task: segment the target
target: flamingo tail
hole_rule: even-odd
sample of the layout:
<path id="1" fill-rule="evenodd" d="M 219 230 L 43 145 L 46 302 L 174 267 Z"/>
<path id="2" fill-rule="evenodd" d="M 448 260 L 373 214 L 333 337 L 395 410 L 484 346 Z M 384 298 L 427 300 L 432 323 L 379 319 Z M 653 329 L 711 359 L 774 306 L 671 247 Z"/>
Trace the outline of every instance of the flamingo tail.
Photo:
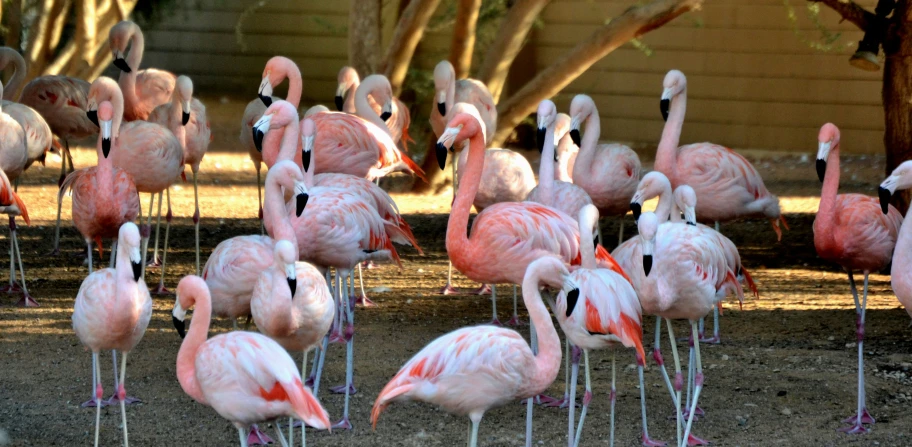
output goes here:
<path id="1" fill-rule="evenodd" d="M 418 165 L 409 157 L 403 153 L 401 156 L 402 161 L 408 168 L 412 172 L 422 180 L 426 183 L 430 183 L 429 182 L 424 172 L 419 165 Z"/>
<path id="2" fill-rule="evenodd" d="M 747 269 L 742 266 L 741 270 L 744 276 L 744 278 L 748 286 L 755 298 L 759 299 L 759 295 L 757 286 L 753 280 L 751 275 Z"/>
<path id="3" fill-rule="evenodd" d="M 743 310 L 743 306 L 744 296 L 743 289 L 737 278 L 733 272 L 729 268 L 726 273 L 724 284 L 730 285 L 735 291 L 739 300 L 739 308 Z"/>
<path id="4" fill-rule="evenodd" d="M 410 226 L 400 214 L 394 217 L 397 219 L 396 224 L 396 228 L 401 234 L 401 238 L 398 238 L 404 242 L 395 241 L 395 242 L 413 246 L 418 251 L 420 255 L 424 255 L 423 251 L 418 244 Z"/>
<path id="5" fill-rule="evenodd" d="M 622 276 L 629 282 L 631 281 L 629 277 L 623 269 L 605 248 L 600 245 L 596 245 L 596 252 L 595 256 L 597 261 L 602 261 L 603 267 L 614 271 Z"/>
<path id="6" fill-rule="evenodd" d="M 387 406 L 393 401 L 412 390 L 414 387 L 413 383 L 390 387 L 393 383 L 392 382 L 378 395 L 371 412 L 371 420 L 372 428 L 375 429 L 380 415 Z"/>
<path id="7" fill-rule="evenodd" d="M 94 239 L 97 245 L 99 253 L 99 261 L 103 261 L 103 246 L 102 239 L 100 236 L 96 236 Z"/>
<path id="8" fill-rule="evenodd" d="M 289 384 L 281 384 L 285 389 L 296 415 L 298 419 L 303 421 L 307 425 L 322 430 L 331 430 L 331 424 L 327 412 L 309 390 L 305 389 L 299 378 L 295 378 L 294 382 Z"/>

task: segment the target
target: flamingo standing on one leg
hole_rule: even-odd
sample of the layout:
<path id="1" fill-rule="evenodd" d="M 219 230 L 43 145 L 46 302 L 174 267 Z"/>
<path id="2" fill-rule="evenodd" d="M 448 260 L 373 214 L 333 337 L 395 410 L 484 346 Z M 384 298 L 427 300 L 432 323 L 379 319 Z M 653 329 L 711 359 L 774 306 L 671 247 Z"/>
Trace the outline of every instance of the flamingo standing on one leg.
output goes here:
<path id="1" fill-rule="evenodd" d="M 600 119 L 594 101 L 588 95 L 576 95 L 570 105 L 571 126 L 570 135 L 572 140 L 579 148 L 579 152 L 574 162 L 572 170 L 573 182 L 587 192 L 593 203 L 599 210 L 600 215 L 620 216 L 621 220 L 619 231 L 618 244 L 622 244 L 624 227 L 623 216 L 627 213 L 630 201 L 639 180 L 641 164 L 637 154 L 627 146 L 619 144 L 598 144 L 600 133 Z M 579 128 L 585 120 L 585 134 L 581 137 Z"/>
<path id="2" fill-rule="evenodd" d="M 139 343 L 150 321 L 152 308 L 152 301 L 147 287 L 141 277 L 140 234 L 135 224 L 128 222 L 120 227 L 117 246 L 116 267 L 102 269 L 92 273 L 83 281 L 76 299 L 72 318 L 74 330 L 82 343 L 92 350 L 94 403 L 96 408 L 95 445 L 97 447 L 99 438 L 101 400 L 103 395 L 98 360 L 99 351 L 108 349 L 122 351 L 122 361 L 116 393 L 121 405 L 124 446 L 129 445 L 125 406 L 127 399 L 124 385 L 128 353 Z"/>
<path id="3" fill-rule="evenodd" d="M 184 392 L 198 402 L 210 406 L 237 428 L 241 447 L 247 447 L 246 431 L 253 424 L 282 417 L 294 417 L 317 429 L 330 429 L 328 413 L 302 383 L 293 360 L 279 344 L 264 335 L 248 332 L 232 332 L 207 339 L 211 313 L 210 297 L 204 280 L 189 274 L 178 283 L 176 303 L 172 312 L 175 327 L 184 340 L 177 358 L 177 377 Z M 184 333 L 184 321 L 187 309 L 195 306 L 196 310 L 188 333 Z M 287 445 L 281 431 L 276 426 L 282 445 Z"/>
<path id="4" fill-rule="evenodd" d="M 697 143 L 678 147 L 686 109 L 686 79 L 683 73 L 677 70 L 670 70 L 663 82 L 664 89 L 661 99 L 661 112 L 666 121 L 656 154 L 655 169 L 666 175 L 674 188 L 683 183 L 693 187 L 699 200 L 697 216 L 700 220 L 715 221 L 718 231 L 718 222 L 753 216 L 765 217 L 770 220 L 779 240 L 781 236 L 780 222 L 788 229 L 779 207 L 779 199 L 768 191 L 761 177 L 751 163 L 742 156 L 728 148 L 710 143 Z"/>
<path id="5" fill-rule="evenodd" d="M 898 300 L 905 308 L 907 312 L 912 312 L 912 278 L 909 274 L 912 269 L 912 224 L 904 223 L 901 228 L 893 255 L 891 267 L 891 282 L 892 288 Z M 891 196 L 897 191 L 912 188 L 912 162 L 906 161 L 901 164 L 893 171 L 889 177 L 882 182 L 879 188 L 879 193 L 882 210 L 886 215 L 889 211 L 888 203 Z"/>
<path id="6" fill-rule="evenodd" d="M 478 326 L 462 328 L 437 338 L 409 360 L 379 394 L 371 411 L 371 422 L 375 426 L 383 410 L 392 402 L 404 400 L 417 400 L 437 405 L 449 413 L 468 416 L 471 422 L 469 442 L 470 447 L 477 446 L 479 424 L 487 409 L 506 404 L 517 399 L 530 399 L 546 390 L 555 379 L 560 367 L 561 348 L 560 340 L 539 292 L 541 285 L 556 288 L 566 294 L 568 301 L 575 302 L 580 293 L 579 287 L 560 260 L 551 256 L 544 256 L 529 264 L 522 283 L 523 299 L 534 325 L 540 329 L 537 352 L 514 330 L 490 326 Z M 528 414 L 526 446 L 531 446 L 531 413 Z"/>
<path id="7" fill-rule="evenodd" d="M 131 21 L 122 21 L 112 27 L 109 33 L 109 44 L 114 56 L 113 64 L 120 70 L 119 84 L 123 92 L 125 103 L 124 121 L 146 120 L 155 108 L 170 101 L 175 86 L 176 76 L 169 72 L 152 68 L 139 70 L 144 50 L 144 36 L 139 26 Z M 132 42 L 130 53 L 125 56 L 127 45 Z"/>
<path id="8" fill-rule="evenodd" d="M 0 107 L 0 169 L 4 174 L 4 179 L 7 184 L 11 181 L 15 182 L 24 170 L 27 160 L 27 138 L 21 125 Z M 24 205 L 18 197 L 7 195 L 6 199 L 15 199 L 15 203 L 7 201 L 0 206 L 13 206 L 8 213 L 11 243 L 10 248 L 10 280 L 9 285 L 0 290 L 4 290 L 10 293 L 22 292 L 23 296 L 17 304 L 26 307 L 37 307 L 37 303 L 30 295 L 27 289 L 24 270 L 22 269 L 21 254 L 18 245 L 15 218 L 20 212 L 28 225 L 29 221 Z M 22 277 L 21 285 L 16 278 L 16 263 L 17 259 Z M 2 96 L 3 87 L 0 83 L 0 96 Z"/>
<path id="9" fill-rule="evenodd" d="M 116 151 L 120 148 L 112 128 L 113 117 L 122 115 L 123 104 L 104 101 L 99 105 L 98 112 L 101 130 L 96 148 L 98 162 L 96 166 L 78 170 L 67 176 L 58 193 L 57 201 L 61 202 L 68 191 L 72 189 L 72 216 L 74 224 L 83 236 L 86 242 L 88 254 L 88 272 L 93 273 L 92 242 L 96 242 L 99 250 L 99 258 L 103 257 L 102 240 L 116 238 L 123 224 L 134 221 L 139 212 L 139 199 L 136 187 L 131 176 L 122 169 L 115 167 L 110 157 L 112 149 Z"/>
<path id="10" fill-rule="evenodd" d="M 839 429 L 850 434 L 865 433 L 870 430 L 862 424 L 872 424 L 876 421 L 869 414 L 865 404 L 863 345 L 865 330 L 865 317 L 869 274 L 883 269 L 890 263 L 902 221 L 902 214 L 890 205 L 883 213 L 876 198 L 860 194 L 837 194 L 840 174 L 839 162 L 840 134 L 835 124 L 827 123 L 822 126 L 818 136 L 819 146 L 816 167 L 819 178 L 823 183 L 819 208 L 814 221 L 814 242 L 817 253 L 823 259 L 839 264 L 847 271 L 856 309 L 856 329 L 858 353 L 858 386 L 857 413 L 843 421 L 852 425 Z M 852 272 L 861 270 L 864 274 L 863 294 L 860 302 Z"/>
<path id="11" fill-rule="evenodd" d="M 335 99 L 335 104 L 338 111 L 343 111 L 350 114 L 356 114 L 357 110 L 354 99 L 354 93 L 360 85 L 361 80 L 356 70 L 349 66 L 343 66 L 337 76 L 338 82 Z M 385 121 L 393 140 L 401 143 L 402 150 L 408 150 L 408 142 L 413 142 L 408 133 L 411 118 L 408 106 L 398 98 L 392 98 L 391 115 Z M 369 96 L 368 100 L 373 111 L 378 115 L 382 113 L 382 106 Z"/>

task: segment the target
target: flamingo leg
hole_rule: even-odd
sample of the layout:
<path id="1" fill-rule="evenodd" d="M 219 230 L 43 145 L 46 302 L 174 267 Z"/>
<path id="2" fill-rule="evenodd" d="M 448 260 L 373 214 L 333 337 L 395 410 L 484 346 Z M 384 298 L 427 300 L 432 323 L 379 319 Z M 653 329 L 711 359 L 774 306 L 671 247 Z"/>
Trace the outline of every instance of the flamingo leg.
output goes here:
<path id="1" fill-rule="evenodd" d="M 869 413 L 866 407 L 866 403 L 864 371 L 863 344 L 865 329 L 865 321 L 869 271 L 864 272 L 863 294 L 861 302 L 857 309 L 856 335 L 857 339 L 858 355 L 858 386 L 857 409 L 856 414 L 847 418 L 842 422 L 853 424 L 847 427 L 841 428 L 838 430 L 850 434 L 860 434 L 870 432 L 869 428 L 863 426 L 863 424 L 874 424 L 875 420 Z M 857 296 L 857 290 L 850 271 L 850 284 L 852 287 L 853 295 Z"/>
<path id="2" fill-rule="evenodd" d="M 248 447 L 247 438 L 244 428 L 240 427 L 237 427 L 240 441 L 240 446 L 243 447 Z"/>
<path id="3" fill-rule="evenodd" d="M 109 268 L 114 268 L 115 266 L 117 247 L 117 240 L 115 239 L 112 245 L 112 246 L 109 258 L 110 258 L 109 263 Z"/>
<path id="4" fill-rule="evenodd" d="M 322 346 L 318 354 L 319 356 L 319 363 L 314 365 L 315 370 L 316 368 L 315 377 L 313 383 L 313 394 L 316 398 L 318 395 L 320 385 L 320 381 L 324 364 L 326 352 L 328 347 L 329 337 L 328 335 L 324 337 Z M 315 363 L 317 360 L 315 357 Z"/>
<path id="5" fill-rule="evenodd" d="M 250 430 L 246 440 L 248 445 L 266 445 L 270 444 L 274 442 L 267 434 L 259 430 L 258 426 L 254 423 L 250 428 Z"/>
<path id="6" fill-rule="evenodd" d="M 257 162 L 254 162 L 255 168 L 257 175 L 257 180 L 258 202 L 258 218 L 260 222 L 261 235 L 265 234 L 265 228 L 263 219 L 264 215 L 262 193 L 262 185 L 261 168 L 261 164 Z"/>
<path id="7" fill-rule="evenodd" d="M 640 392 L 642 424 L 642 445 L 648 447 L 664 447 L 666 443 L 659 441 L 652 440 L 649 435 L 648 430 L 645 388 L 644 373 L 645 359 L 638 354 L 637 352 L 636 357 Z"/>
<path id="8" fill-rule="evenodd" d="M 664 365 L 664 359 L 660 351 L 660 344 L 661 326 L 662 318 L 656 315 L 656 326 L 654 346 L 653 353 L 653 357 L 662 374 L 663 378 L 671 397 L 672 401 L 676 403 L 675 393 L 674 388 Z"/>
<path id="9" fill-rule="evenodd" d="M 444 287 L 440 290 L 439 294 L 448 295 L 459 293 L 458 289 L 452 286 L 452 274 L 453 270 L 452 261 L 448 260 L 448 268 L 447 281 Z M 452 180 L 453 182 L 451 190 L 453 195 L 451 202 L 455 201 L 458 183 L 457 170 L 457 162 L 451 163 L 452 171 Z"/>
<path id="10" fill-rule="evenodd" d="M 87 249 L 88 255 L 87 259 L 88 265 L 88 273 L 91 275 L 93 272 L 93 249 L 91 245 L 91 241 L 87 239 Z"/>
<path id="11" fill-rule="evenodd" d="M 681 391 L 683 384 L 683 380 L 679 357 L 678 353 L 671 320 L 667 318 L 665 319 L 669 334 L 669 338 L 672 348 L 675 366 L 675 379 L 674 383 L 675 397 L 674 401 L 675 406 L 677 441 L 676 445 L 681 446 L 682 431 L 681 408 Z"/>
<path id="12" fill-rule="evenodd" d="M 548 398 L 547 396 L 542 396 L 543 405 L 547 407 L 553 407 L 564 408 L 568 405 L 569 399 L 570 362 L 570 340 L 565 338 L 565 354 L 563 355 L 565 376 L 564 387 L 564 392 L 561 399 Z"/>
<path id="13" fill-rule="evenodd" d="M 90 399 L 80 405 L 83 408 L 89 407 L 104 406 L 105 402 L 100 396 L 96 396 L 96 392 L 101 388 L 100 380 L 98 375 L 97 354 L 93 352 L 92 375 L 92 390 Z"/>
<path id="14" fill-rule="evenodd" d="M 127 399 L 124 386 L 126 370 L 126 365 L 128 353 L 124 351 L 122 358 L 122 360 L 119 385 L 117 389 L 117 395 L 120 402 L 124 440 L 124 447 L 129 447 L 126 413 L 125 407 Z"/>
<path id="15" fill-rule="evenodd" d="M 11 249 L 17 259 L 22 280 L 20 285 L 23 296 L 16 304 L 22 307 L 38 307 L 39 305 L 31 296 L 27 288 L 25 274 L 18 242 L 15 220 L 15 216 L 10 216 L 10 224 L 12 240 Z"/>
<path id="16" fill-rule="evenodd" d="M 362 268 L 361 263 L 358 263 L 358 274 L 360 289 L 360 296 L 358 296 L 356 303 L 364 307 L 373 307 L 377 305 L 374 302 L 368 298 L 366 294 L 364 289 Z"/>
<path id="17" fill-rule="evenodd" d="M 117 351 L 112 349 L 112 359 L 114 375 L 114 387 L 115 391 L 113 395 L 108 399 L 107 404 L 111 405 L 116 404 L 121 401 L 121 397 L 118 392 L 119 389 L 122 384 L 118 379 Z M 124 397 L 126 400 L 125 404 L 128 405 L 141 402 L 141 400 L 133 397 Z"/>
<path id="18" fill-rule="evenodd" d="M 50 253 L 50 255 L 59 255 L 60 226 L 62 207 L 62 200 L 58 200 L 57 207 L 57 213 L 55 227 L 55 232 L 54 247 Z M 62 185 L 67 173 L 67 157 L 64 155 L 69 153 L 68 145 L 68 141 L 64 139 L 65 143 L 65 154 L 61 154 L 62 161 L 61 162 L 61 172 L 58 181 L 58 188 Z"/>
<path id="19" fill-rule="evenodd" d="M 506 324 L 510 326 L 519 326 L 523 325 L 518 316 L 517 306 L 518 300 L 517 295 L 518 297 L 518 287 L 515 283 L 513 286 L 513 314 L 510 320 Z"/>
<path id="20" fill-rule="evenodd" d="M 625 224 L 623 215 L 622 217 L 621 215 L 619 229 L 618 242 L 618 246 L 622 244 L 624 239 L 624 228 Z"/>
<path id="21" fill-rule="evenodd" d="M 578 383 L 578 374 L 581 351 L 579 347 L 573 345 L 571 355 L 572 357 L 571 364 L 570 395 L 570 401 L 575 403 L 577 383 Z M 569 410 L 568 423 L 568 447 L 573 447 L 575 443 L 574 433 L 575 427 L 575 405 L 571 405 Z"/>
<path id="22" fill-rule="evenodd" d="M 163 191 L 159 192 L 157 212 L 157 221 L 156 226 L 154 243 L 153 254 L 151 261 L 149 262 L 149 266 L 160 266 L 160 260 L 158 252 L 159 250 L 159 241 L 161 222 L 162 199 Z"/>
<path id="23" fill-rule="evenodd" d="M 154 203 L 155 195 L 154 193 L 150 193 L 150 198 L 149 213 L 145 224 L 141 224 L 142 248 L 142 252 L 143 258 L 141 266 L 141 278 L 145 280 L 145 275 L 149 238 L 151 231 L 151 225 L 152 211 Z M 140 220 L 142 220 L 142 216 L 140 214 Z"/>
<path id="24" fill-rule="evenodd" d="M 691 322 L 691 331 L 694 342 L 694 348 L 696 364 L 696 374 L 694 380 L 694 390 L 693 399 L 690 405 L 684 436 L 685 443 L 680 446 L 683 447 L 697 445 L 707 445 L 708 442 L 691 434 L 692 424 L 697 412 L 698 404 L 698 400 L 703 387 L 704 378 L 699 343 L 697 322 Z"/>
<path id="25" fill-rule="evenodd" d="M 356 392 L 353 385 L 353 349 L 354 327 L 354 319 L 353 306 L 348 295 L 348 288 L 344 283 L 348 275 L 337 270 L 337 275 L 342 276 L 343 280 L 342 292 L 344 297 L 343 305 L 346 313 L 347 323 L 344 336 L 346 340 L 346 384 L 342 387 L 338 387 L 331 390 L 334 392 L 344 391 L 345 397 L 343 415 L 342 419 L 332 426 L 333 428 L 352 429 L 349 417 L 350 395 Z"/>
<path id="26" fill-rule="evenodd" d="M 167 195 L 168 207 L 166 217 L 166 227 L 164 240 L 164 244 L 161 261 L 161 265 L 160 280 L 159 284 L 153 293 L 158 294 L 166 294 L 170 292 L 164 287 L 164 279 L 166 270 L 167 254 L 169 244 L 170 224 L 173 217 L 170 199 L 170 190 L 169 188 L 165 190 Z M 235 324 L 236 326 L 236 319 Z"/>
<path id="27" fill-rule="evenodd" d="M 275 425 L 276 431 L 278 435 L 279 440 L 282 447 L 289 447 L 289 445 L 285 438 L 281 428 L 279 424 L 277 422 Z"/>
<path id="28" fill-rule="evenodd" d="M 14 293 L 18 291 L 16 276 L 15 251 L 14 246 L 12 242 L 12 238 L 15 230 L 15 226 L 13 217 L 9 215 L 10 227 L 9 225 L 11 237 L 10 238 L 9 253 L 10 259 L 10 267 L 9 284 L 6 291 L 9 293 Z"/>
<path id="29" fill-rule="evenodd" d="M 497 316 L 496 297 L 497 293 L 496 292 L 496 285 L 491 283 L 491 291 L 492 313 L 492 319 L 489 324 L 497 326 L 502 326 L 502 324 L 499 320 Z"/>
<path id="30" fill-rule="evenodd" d="M 469 447 L 477 447 L 478 430 L 480 422 L 481 416 L 470 416 L 472 427 L 469 442 Z M 532 440 L 527 440 L 527 445 L 530 441 Z"/>
<path id="31" fill-rule="evenodd" d="M 197 170 L 193 168 L 192 173 L 194 189 L 195 211 L 193 216 L 193 220 L 195 227 L 195 244 L 196 266 L 196 275 L 200 275 L 200 258 L 199 235 L 199 227 L 200 215 L 199 208 L 198 191 Z M 170 196 L 169 198 L 169 212 L 170 210 Z"/>
<path id="32" fill-rule="evenodd" d="M 588 409 L 589 403 L 591 402 L 592 394 L 590 371 L 588 355 L 588 350 L 583 350 L 586 380 L 586 390 L 584 395 L 582 408 L 574 442 L 573 447 L 578 447 L 580 440 L 584 422 Z M 611 420 L 610 445 L 613 446 L 614 442 L 614 412 L 616 392 L 615 389 L 615 362 L 614 353 L 612 350 L 612 383 L 611 390 L 609 395 L 611 404 Z M 570 411 L 575 413 L 575 409 Z"/>
<path id="33" fill-rule="evenodd" d="M 100 419 L 100 410 L 103 404 L 102 403 L 103 389 L 100 377 L 100 371 L 98 367 L 98 352 L 93 351 L 93 378 L 95 382 L 95 395 L 94 402 L 96 409 L 96 417 L 94 445 L 98 447 L 99 443 Z"/>

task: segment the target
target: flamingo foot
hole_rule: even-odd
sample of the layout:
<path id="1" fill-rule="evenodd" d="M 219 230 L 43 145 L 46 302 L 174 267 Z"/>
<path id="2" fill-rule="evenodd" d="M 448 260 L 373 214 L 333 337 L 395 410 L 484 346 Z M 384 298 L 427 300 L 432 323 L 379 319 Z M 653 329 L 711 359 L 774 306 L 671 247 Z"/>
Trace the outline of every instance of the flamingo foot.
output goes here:
<path id="1" fill-rule="evenodd" d="M 256 425 L 252 425 L 250 429 L 250 433 L 248 435 L 248 445 L 268 445 L 274 443 L 274 440 L 264 433 L 260 431 Z"/>
<path id="2" fill-rule="evenodd" d="M 369 260 L 363 262 L 362 265 L 363 268 L 368 270 L 378 268 L 378 267 L 373 261 Z"/>
<path id="3" fill-rule="evenodd" d="M 853 425 L 846 427 L 842 427 L 836 430 L 848 434 L 866 434 L 870 432 L 869 428 L 865 427 L 859 423 L 854 423 Z"/>
<path id="4" fill-rule="evenodd" d="M 156 267 L 161 267 L 161 258 L 157 256 L 154 257 L 154 258 L 150 260 L 147 264 L 147 268 Z"/>
<path id="5" fill-rule="evenodd" d="M 665 442 L 653 440 L 644 433 L 642 436 L 642 445 L 646 447 L 664 447 L 668 444 Z"/>
<path id="6" fill-rule="evenodd" d="M 471 293 L 475 295 L 490 295 L 492 292 L 491 286 L 488 284 L 482 284 L 480 287 L 472 291 Z"/>
<path id="7" fill-rule="evenodd" d="M 561 399 L 554 399 L 550 402 L 543 402 L 542 406 L 547 407 L 564 409 L 570 407 L 570 401 L 568 395 L 564 395 Z M 579 407 L 579 404 L 576 404 L 575 407 Z"/>
<path id="8" fill-rule="evenodd" d="M 164 286 L 164 285 L 160 283 L 157 287 L 150 292 L 154 295 L 168 295 L 172 293 Z"/>
<path id="9" fill-rule="evenodd" d="M 333 344 L 338 343 L 347 343 L 347 341 L 342 333 L 333 331 L 330 336 L 329 341 L 329 342 Z"/>
<path id="10" fill-rule="evenodd" d="M 697 407 L 695 411 L 695 419 L 697 419 L 701 417 L 705 417 L 705 412 L 699 407 Z M 686 420 L 688 419 L 690 414 L 690 409 L 686 409 L 682 411 L 682 417 L 685 421 Z"/>
<path id="11" fill-rule="evenodd" d="M 53 249 L 46 254 L 48 256 L 58 256 L 60 255 L 60 251 L 59 247 Z"/>
<path id="12" fill-rule="evenodd" d="M 103 402 L 106 405 L 119 405 L 121 400 L 118 394 L 114 393 L 109 399 Z M 137 403 L 143 403 L 140 399 L 133 397 L 125 396 L 123 399 L 125 405 L 129 405 Z"/>
<path id="13" fill-rule="evenodd" d="M 94 398 L 80 404 L 81 409 L 82 408 L 93 408 L 100 404 L 102 408 L 106 406 L 107 404 L 108 403 L 104 400 L 99 401 L 101 402 L 97 402 Z"/>
<path id="14" fill-rule="evenodd" d="M 460 292 L 459 290 L 454 287 L 449 283 L 448 283 L 437 293 L 444 295 L 450 295 L 459 294 Z"/>
<path id="15" fill-rule="evenodd" d="M 363 294 L 356 298 L 356 306 L 364 307 L 367 308 L 372 307 L 376 307 L 376 304 L 365 295 Z"/>
<path id="16" fill-rule="evenodd" d="M 712 337 L 705 337 L 701 336 L 700 341 L 702 343 L 715 344 L 717 345 L 721 343 L 721 338 L 719 335 L 715 335 Z"/>
<path id="17" fill-rule="evenodd" d="M 346 416 L 338 422 L 334 423 L 332 426 L 333 429 L 339 429 L 350 430 L 353 428 L 348 417 Z"/>
<path id="18" fill-rule="evenodd" d="M 858 421 L 862 424 L 873 424 L 877 421 L 871 416 L 866 407 L 863 407 L 861 415 L 854 414 L 846 418 L 841 422 L 855 425 Z"/>
<path id="19" fill-rule="evenodd" d="M 512 326 L 517 327 L 522 326 L 526 326 L 527 324 L 519 319 L 518 315 L 513 315 L 510 320 L 509 319 L 506 323 L 507 326 Z"/>
<path id="20" fill-rule="evenodd" d="M 503 326 L 502 322 L 498 319 L 497 318 L 493 318 L 492 320 L 487 323 L 487 324 L 496 326 L 501 327 Z"/>
<path id="21" fill-rule="evenodd" d="M 687 440 L 687 445 L 690 446 L 694 446 L 709 445 L 709 442 L 706 440 L 698 437 L 692 434 L 690 434 Z"/>
<path id="22" fill-rule="evenodd" d="M 14 280 L 9 284 L 0 288 L 0 293 L 17 294 L 22 292 L 22 288 L 18 281 Z"/>
<path id="23" fill-rule="evenodd" d="M 30 295 L 26 293 L 20 299 L 16 304 L 20 307 L 40 307 L 36 300 L 33 299 Z"/>
<path id="24" fill-rule="evenodd" d="M 347 389 L 349 395 L 354 395 L 358 392 L 352 383 L 347 385 L 342 385 L 330 388 L 330 391 L 336 394 L 345 394 Z"/>
<path id="25" fill-rule="evenodd" d="M 304 381 L 304 385 L 311 390 L 312 390 L 315 382 L 315 376 L 311 375 Z"/>

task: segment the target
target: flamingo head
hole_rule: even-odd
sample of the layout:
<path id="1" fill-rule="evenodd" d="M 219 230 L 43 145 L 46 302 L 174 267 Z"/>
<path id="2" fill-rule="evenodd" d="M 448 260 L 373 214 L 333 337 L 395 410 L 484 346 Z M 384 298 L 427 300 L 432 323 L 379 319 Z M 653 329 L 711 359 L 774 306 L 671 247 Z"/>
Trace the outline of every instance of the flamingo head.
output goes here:
<path id="1" fill-rule="evenodd" d="M 688 185 L 680 185 L 674 192 L 675 204 L 682 213 L 686 224 L 696 226 L 695 208 L 697 199 L 694 189 Z"/>
<path id="2" fill-rule="evenodd" d="M 259 152 L 262 152 L 262 144 L 266 133 L 271 129 L 282 128 L 293 122 L 298 123 L 298 117 L 297 112 L 291 104 L 283 100 L 278 100 L 271 104 L 264 113 L 254 124 L 252 128 L 254 144 Z"/>
<path id="3" fill-rule="evenodd" d="M 642 214 L 637 222 L 639 234 L 641 239 L 643 260 L 643 267 L 645 276 L 649 277 L 653 263 L 653 258 L 655 243 L 655 239 L 658 228 L 658 217 L 652 212 L 647 212 Z"/>
<path id="4" fill-rule="evenodd" d="M 136 33 L 139 27 L 133 22 L 124 20 L 112 27 L 109 33 L 109 44 L 113 59 L 113 64 L 124 73 L 131 73 L 132 69 L 125 59 L 126 50 L 129 43 Z"/>
<path id="5" fill-rule="evenodd" d="M 660 101 L 660 110 L 664 121 L 668 119 L 670 108 L 670 104 L 672 99 L 686 90 L 687 79 L 682 72 L 678 70 L 670 70 L 666 75 L 663 82 L 663 90 Z"/>
<path id="6" fill-rule="evenodd" d="M 347 66 L 343 66 L 337 77 L 338 84 L 335 97 L 335 104 L 338 111 L 343 111 L 345 98 L 347 94 L 352 90 L 350 89 L 360 83 L 359 75 L 353 67 Z"/>
<path id="7" fill-rule="evenodd" d="M 903 190 L 912 188 L 912 161 L 905 161 L 895 168 L 891 175 L 880 184 L 878 191 L 882 212 L 886 215 L 889 210 L 889 202 L 893 195 L 898 190 Z"/>
<path id="8" fill-rule="evenodd" d="M 582 122 L 589 118 L 590 115 L 597 112 L 594 101 L 588 95 L 578 94 L 572 99 L 570 107 L 570 114 L 571 120 L 569 133 L 574 144 L 579 147 L 581 144 L 581 138 L 580 129 Z"/>
<path id="9" fill-rule="evenodd" d="M 483 135 L 483 125 L 481 125 L 477 113 L 472 113 L 467 111 L 456 114 L 449 122 L 442 135 L 440 136 L 436 145 L 436 153 L 439 166 L 441 170 L 445 169 L 447 152 L 453 148 L 455 143 L 466 140 L 480 133 Z"/>
<path id="10" fill-rule="evenodd" d="M 142 258 L 140 253 L 141 239 L 138 227 L 133 222 L 127 222 L 122 225 L 119 230 L 118 241 L 118 250 L 124 250 L 120 253 L 127 256 L 131 265 L 133 276 L 133 280 L 139 282 L 142 272 Z"/>
<path id="11" fill-rule="evenodd" d="M 580 292 L 580 286 L 570 273 L 564 263 L 557 258 L 548 256 L 540 258 L 530 264 L 527 268 L 527 277 L 532 272 L 538 272 L 539 286 L 546 286 L 550 288 L 560 290 L 558 300 L 563 296 L 566 298 L 567 308 L 566 314 L 569 316 L 575 308 L 579 298 Z"/>
<path id="12" fill-rule="evenodd" d="M 666 192 L 671 192 L 671 185 L 667 177 L 659 171 L 651 171 L 645 175 L 639 183 L 636 191 L 631 199 L 630 207 L 637 222 L 642 212 L 642 206 L 646 201 L 659 196 Z"/>
<path id="13" fill-rule="evenodd" d="M 305 172 L 308 172 L 311 164 L 312 154 L 314 145 L 315 131 L 315 124 L 313 120 L 309 118 L 304 118 L 301 122 L 302 154 L 302 166 Z"/>
<path id="14" fill-rule="evenodd" d="M 446 117 L 447 113 L 446 106 L 447 94 L 450 83 L 455 83 L 455 69 L 449 61 L 443 60 L 435 67 L 433 76 L 435 86 L 437 110 L 442 117 Z"/>
<path id="15" fill-rule="evenodd" d="M 596 230 L 599 218 L 599 213 L 597 208 L 591 204 L 586 204 L 579 212 L 578 220 L 580 229 L 581 242 L 582 244 L 582 237 L 587 234 L 592 237 L 594 247 L 598 247 L 598 235 Z"/>
<path id="16" fill-rule="evenodd" d="M 186 126 L 189 121 L 191 112 L 190 106 L 193 93 L 193 85 L 192 81 L 189 77 L 182 75 L 177 78 L 176 83 L 176 93 L 179 95 L 182 112 L 182 125 Z"/>
<path id="17" fill-rule="evenodd" d="M 274 180 L 287 191 L 294 191 L 296 207 L 296 216 L 300 217 L 309 199 L 308 189 L 305 183 L 305 179 L 301 169 L 291 160 L 283 160 L 276 163 L 267 173 L 266 183 Z"/>
<path id="18" fill-rule="evenodd" d="M 274 249 L 275 265 L 283 269 L 291 292 L 292 299 L 295 295 L 297 284 L 297 279 L 295 265 L 298 255 L 296 244 L 288 240 L 278 240 Z"/>
<path id="19" fill-rule="evenodd" d="M 288 67 L 295 66 L 294 62 L 287 58 L 282 56 L 273 56 L 267 63 L 264 68 L 261 84 L 258 89 L 258 96 L 263 103 L 268 107 L 272 104 L 272 96 L 274 87 L 280 84 L 288 75 Z"/>
<path id="20" fill-rule="evenodd" d="M 100 120 L 100 124 L 102 141 L 102 154 L 104 158 L 108 158 L 111 147 L 112 129 L 113 111 L 113 107 L 111 103 L 106 100 L 99 105 L 97 116 Z"/>
<path id="21" fill-rule="evenodd" d="M 553 129 L 554 124 L 557 116 L 557 110 L 555 105 L 550 99 L 546 99 L 540 102 L 537 112 L 537 144 L 539 152 L 542 153 L 544 147 L 546 135 L 549 128 Z"/>
<path id="22" fill-rule="evenodd" d="M 827 162 L 829 154 L 834 147 L 838 147 L 840 139 L 840 133 L 838 128 L 832 123 L 827 123 L 822 126 L 818 135 L 818 150 L 816 162 L 816 169 L 819 181 L 823 182 L 825 177 Z"/>
<path id="23" fill-rule="evenodd" d="M 197 295 L 201 293 L 207 296 L 209 295 L 208 287 L 204 280 L 198 276 L 194 275 L 186 275 L 179 283 L 176 292 L 176 298 L 172 313 L 172 323 L 182 339 L 186 336 L 185 325 L 185 321 L 187 312 L 195 303 Z"/>

